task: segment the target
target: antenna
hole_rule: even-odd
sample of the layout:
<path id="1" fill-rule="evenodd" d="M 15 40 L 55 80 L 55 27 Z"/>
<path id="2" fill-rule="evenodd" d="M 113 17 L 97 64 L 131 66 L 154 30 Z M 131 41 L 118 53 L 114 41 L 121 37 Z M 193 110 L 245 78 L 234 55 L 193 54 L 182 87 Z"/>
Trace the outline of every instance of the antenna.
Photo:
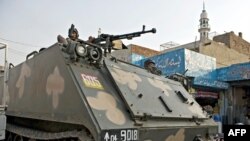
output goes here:
<path id="1" fill-rule="evenodd" d="M 99 28 L 98 31 L 98 38 L 101 34 L 101 28 Z"/>

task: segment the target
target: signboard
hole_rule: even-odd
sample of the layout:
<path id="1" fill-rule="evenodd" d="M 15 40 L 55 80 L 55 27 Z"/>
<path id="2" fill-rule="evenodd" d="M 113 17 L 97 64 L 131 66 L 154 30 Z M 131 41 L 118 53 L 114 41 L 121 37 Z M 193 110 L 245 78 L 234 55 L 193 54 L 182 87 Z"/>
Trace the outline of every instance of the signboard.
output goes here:
<path id="1" fill-rule="evenodd" d="M 217 70 L 217 74 L 218 80 L 225 81 L 233 81 L 242 80 L 246 80 L 250 79 L 250 63 L 245 63 L 241 64 L 238 64 L 232 65 L 228 67 L 222 68 Z"/>
<path id="2" fill-rule="evenodd" d="M 213 79 L 207 79 L 200 77 L 196 77 L 193 82 L 193 85 L 202 86 L 214 88 L 221 89 L 228 89 L 229 85 L 228 83 L 220 81 Z"/>
<path id="3" fill-rule="evenodd" d="M 150 59 L 156 63 L 156 67 L 161 70 L 163 75 L 167 75 L 168 76 L 175 73 L 184 73 L 185 71 L 184 66 L 185 68 L 184 59 L 184 49 L 177 49 L 179 50 L 170 51 L 172 52 L 167 52 L 163 54 L 161 54 L 148 58 L 147 59 Z M 142 59 L 142 60 L 135 62 L 134 63 L 134 64 L 139 66 L 144 67 L 144 63 L 146 60 L 146 59 Z"/>
<path id="4" fill-rule="evenodd" d="M 211 98 L 218 99 L 218 93 L 211 92 L 201 91 L 197 91 L 197 93 L 195 95 L 196 98 Z"/>
<path id="5" fill-rule="evenodd" d="M 140 60 L 145 59 L 145 56 L 134 53 L 132 53 L 131 57 L 132 63 L 134 63 Z"/>
<path id="6" fill-rule="evenodd" d="M 160 54 L 149 58 L 147 58 L 152 60 L 156 63 L 156 67 L 162 71 L 163 75 L 167 75 L 168 76 L 172 74 L 177 73 L 183 74 L 185 70 L 189 70 L 186 73 L 187 76 L 195 77 L 202 76 L 205 78 L 215 79 L 216 77 L 216 71 L 215 73 L 216 67 L 216 59 L 212 57 L 201 54 L 187 49 L 178 49 L 173 51 L 164 53 L 165 54 Z M 143 59 L 140 61 L 133 62 L 133 63 L 142 67 L 146 59 Z"/>
<path id="7" fill-rule="evenodd" d="M 196 77 L 202 76 L 204 78 L 215 79 L 216 77 L 216 73 L 213 73 L 214 70 L 216 70 L 216 58 L 215 58 L 198 53 L 187 49 L 185 49 L 185 70 L 188 70 L 186 74 L 187 76 Z"/>

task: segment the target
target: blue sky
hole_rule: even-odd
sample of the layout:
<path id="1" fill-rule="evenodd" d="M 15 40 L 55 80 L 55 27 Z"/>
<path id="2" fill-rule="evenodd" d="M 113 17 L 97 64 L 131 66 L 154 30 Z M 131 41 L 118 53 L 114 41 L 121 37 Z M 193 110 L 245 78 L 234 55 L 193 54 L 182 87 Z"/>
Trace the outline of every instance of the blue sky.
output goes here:
<path id="1" fill-rule="evenodd" d="M 146 25 L 146 29 L 150 29 L 154 27 L 157 29 L 157 33 L 144 35 L 139 38 L 134 38 L 133 40 L 125 41 L 125 44 L 136 44 L 157 50 L 160 50 L 160 44 L 171 41 L 182 44 L 194 41 L 196 37 L 199 37 L 198 29 L 200 14 L 202 10 L 202 6 L 203 0 L 0 0 L 0 38 L 6 39 L 18 42 L 34 45 L 39 47 L 20 45 L 0 39 L 0 42 L 9 44 L 9 60 L 15 64 L 22 62 L 27 54 L 35 50 L 39 50 L 40 46 L 48 47 L 56 42 L 57 35 L 60 34 L 66 37 L 69 28 L 72 23 L 76 26 L 82 39 L 87 39 L 89 35 L 96 36 L 99 27 L 103 33 L 114 34 L 121 34 L 141 30 L 142 25 Z M 250 10 L 250 0 L 206 0 L 206 9 L 210 20 L 211 32 L 215 31 L 221 34 L 225 32 L 235 31 L 235 33 L 242 32 L 244 39 L 250 41 L 250 29 L 249 31 L 250 20 L 249 16 Z M 1 51 L 0 58 L 3 58 Z"/>

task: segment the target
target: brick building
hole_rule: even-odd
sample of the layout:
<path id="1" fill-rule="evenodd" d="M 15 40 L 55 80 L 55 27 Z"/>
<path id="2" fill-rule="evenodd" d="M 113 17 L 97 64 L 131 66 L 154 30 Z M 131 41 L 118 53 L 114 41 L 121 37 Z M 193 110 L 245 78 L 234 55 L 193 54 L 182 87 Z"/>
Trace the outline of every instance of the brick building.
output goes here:
<path id="1" fill-rule="evenodd" d="M 246 123 L 246 115 L 250 120 L 250 56 L 250 43 L 243 38 L 243 34 L 241 32 L 237 35 L 233 32 L 234 31 L 219 35 L 213 37 L 213 39 L 209 39 L 208 33 L 210 30 L 209 19 L 204 8 L 200 17 L 200 24 L 198 30 L 200 34 L 200 39 L 195 41 L 162 51 L 163 54 L 177 50 L 183 48 L 185 48 L 202 54 L 216 58 L 216 67 L 220 69 L 216 69 L 216 80 L 206 81 L 206 83 L 211 82 L 212 85 L 217 81 L 225 82 L 229 84 L 229 88 L 222 91 L 217 92 L 219 97 L 218 101 L 219 113 L 222 117 L 224 125 L 225 124 Z M 216 92 L 216 89 L 209 88 L 205 90 L 205 84 L 203 87 L 203 91 L 208 92 Z M 203 80 L 202 75 L 201 78 L 194 78 L 194 85 L 196 80 Z M 224 77 L 229 79 L 221 79 L 223 75 Z M 195 62 L 199 62 L 198 58 Z M 209 101 L 207 98 L 205 101 Z M 205 65 L 208 66 L 208 63 Z M 250 121 L 247 122 L 250 123 Z"/>
<path id="2" fill-rule="evenodd" d="M 118 50 L 112 52 L 112 56 L 116 57 L 118 59 L 128 62 L 133 63 L 139 60 L 156 55 L 160 53 L 160 52 L 149 48 L 133 44 L 127 45 L 128 49 Z"/>
<path id="3" fill-rule="evenodd" d="M 248 41 L 244 40 L 242 33 L 243 32 L 239 32 L 238 35 L 238 36 L 232 31 L 221 35 L 215 36 L 213 39 L 214 41 L 224 43 L 228 48 L 233 49 L 240 53 L 245 54 L 250 57 L 250 43 Z"/>

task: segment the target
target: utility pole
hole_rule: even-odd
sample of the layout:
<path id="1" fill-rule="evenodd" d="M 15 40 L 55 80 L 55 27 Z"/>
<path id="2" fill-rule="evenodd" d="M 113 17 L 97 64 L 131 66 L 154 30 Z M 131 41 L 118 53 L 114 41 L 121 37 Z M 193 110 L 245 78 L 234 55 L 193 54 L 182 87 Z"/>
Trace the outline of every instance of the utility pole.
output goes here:
<path id="1" fill-rule="evenodd" d="M 8 49 L 6 44 L 0 43 L 0 50 L 3 49 L 5 49 L 4 56 L 5 56 L 4 59 L 4 74 L 3 89 L 2 100 L 2 104 L 0 106 L 0 114 L 1 132 L 2 135 L 0 135 L 0 140 L 4 140 L 5 138 L 6 127 L 7 119 L 5 113 L 7 108 L 6 101 L 7 87 L 8 75 L 9 71 L 8 56 L 7 58 L 8 53 Z M 5 134 L 2 134 L 3 133 Z"/>
<path id="2" fill-rule="evenodd" d="M 9 67 L 8 62 L 8 56 L 7 58 L 8 54 L 8 49 L 6 44 L 0 43 L 0 50 L 3 49 L 5 50 L 4 55 L 4 81 L 3 86 L 4 84 L 3 89 L 3 97 L 2 106 L 7 107 L 6 104 L 6 97 L 7 87 L 8 73 L 8 65 Z"/>

